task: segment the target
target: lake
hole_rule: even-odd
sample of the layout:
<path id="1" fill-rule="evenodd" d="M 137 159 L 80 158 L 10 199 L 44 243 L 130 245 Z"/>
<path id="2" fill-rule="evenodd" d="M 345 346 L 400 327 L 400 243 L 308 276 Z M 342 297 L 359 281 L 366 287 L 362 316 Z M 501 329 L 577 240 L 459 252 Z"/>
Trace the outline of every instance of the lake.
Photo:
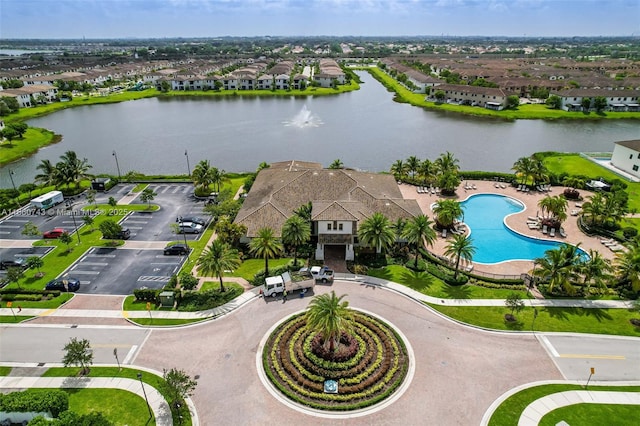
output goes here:
<path id="1" fill-rule="evenodd" d="M 434 159 L 447 150 L 459 159 L 462 170 L 491 170 L 508 172 L 517 158 L 539 151 L 612 151 L 614 141 L 637 139 L 640 132 L 640 122 L 633 120 L 571 121 L 520 120 L 512 122 L 425 110 L 393 101 L 393 95 L 367 73 L 358 72 L 363 81 L 361 90 L 335 96 L 303 97 L 153 98 L 114 104 L 89 106 L 70 109 L 29 121 L 29 125 L 47 128 L 63 136 L 63 141 L 40 150 L 36 155 L 4 167 L 0 172 L 3 187 L 10 187 L 7 177 L 9 168 L 13 171 L 16 185 L 32 181 L 41 159 L 49 159 L 54 163 L 66 150 L 74 150 L 93 165 L 91 172 L 117 174 L 114 150 L 122 174 L 134 170 L 147 174 L 184 174 L 202 159 L 209 159 L 211 164 L 228 172 L 254 171 L 259 163 L 294 159 L 319 162 L 327 166 L 335 159 L 341 159 L 345 166 L 370 171 L 387 171 L 395 160 L 412 156 Z"/>

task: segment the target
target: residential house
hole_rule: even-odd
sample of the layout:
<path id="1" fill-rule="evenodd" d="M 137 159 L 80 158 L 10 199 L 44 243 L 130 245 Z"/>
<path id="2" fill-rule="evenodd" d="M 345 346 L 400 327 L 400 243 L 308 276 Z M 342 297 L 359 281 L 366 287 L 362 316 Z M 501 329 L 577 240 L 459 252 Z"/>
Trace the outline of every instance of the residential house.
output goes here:
<path id="1" fill-rule="evenodd" d="M 590 105 L 588 109 L 594 109 L 594 101 L 596 97 L 604 97 L 607 102 L 607 106 L 604 110 L 613 111 L 629 111 L 636 112 L 640 111 L 640 90 L 620 90 L 598 89 L 568 89 L 570 90 L 554 91 L 550 92 L 550 96 L 553 95 L 560 97 L 561 101 L 561 109 L 568 111 L 583 111 L 582 101 L 585 99 L 590 99 Z"/>
<path id="2" fill-rule="evenodd" d="M 435 95 L 437 91 L 442 91 L 445 95 L 444 102 L 449 103 L 453 103 L 463 105 L 480 106 L 488 109 L 501 110 L 507 106 L 507 101 L 508 95 L 501 89 L 476 86 L 443 84 L 441 85 L 430 87 L 430 92 L 427 99 L 431 101 L 436 101 Z"/>

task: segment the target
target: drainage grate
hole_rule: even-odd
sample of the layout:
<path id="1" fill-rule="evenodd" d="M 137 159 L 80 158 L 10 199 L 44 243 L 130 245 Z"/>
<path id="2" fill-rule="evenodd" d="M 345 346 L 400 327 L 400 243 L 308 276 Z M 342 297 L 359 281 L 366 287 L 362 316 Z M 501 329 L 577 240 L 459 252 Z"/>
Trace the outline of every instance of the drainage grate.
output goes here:
<path id="1" fill-rule="evenodd" d="M 46 365 L 46 363 L 42 362 L 37 364 L 38 367 L 42 367 Z"/>
<path id="2" fill-rule="evenodd" d="M 78 328 L 78 325 L 76 324 L 72 324 L 70 328 L 74 329 L 72 328 Z"/>

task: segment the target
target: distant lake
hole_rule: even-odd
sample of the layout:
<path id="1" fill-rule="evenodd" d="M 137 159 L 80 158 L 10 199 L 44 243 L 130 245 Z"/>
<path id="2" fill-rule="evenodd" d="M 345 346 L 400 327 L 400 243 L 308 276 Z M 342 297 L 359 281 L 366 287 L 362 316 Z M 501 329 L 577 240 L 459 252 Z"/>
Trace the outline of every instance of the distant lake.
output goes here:
<path id="1" fill-rule="evenodd" d="M 348 167 L 371 171 L 387 171 L 395 160 L 412 156 L 434 159 L 447 150 L 454 154 L 463 170 L 480 170 L 508 172 L 516 159 L 540 151 L 612 151 L 614 141 L 637 139 L 640 132 L 640 122 L 633 120 L 571 121 L 520 120 L 511 122 L 426 110 L 393 101 L 393 95 L 367 73 L 359 72 L 363 82 L 361 90 L 336 96 L 302 97 L 154 98 L 111 104 L 73 108 L 29 121 L 29 125 L 46 128 L 63 135 L 63 142 L 41 149 L 36 155 L 7 166 L 0 171 L 3 187 L 9 187 L 7 167 L 13 170 L 16 184 L 31 182 L 42 158 L 55 162 L 66 150 L 73 150 L 93 164 L 92 172 L 117 175 L 115 159 L 112 153 L 116 151 L 121 173 L 134 170 L 147 174 L 187 174 L 187 150 L 190 170 L 200 160 L 207 159 L 215 166 L 230 172 L 254 171 L 259 163 L 294 159 L 319 162 L 326 166 L 338 158 Z"/>

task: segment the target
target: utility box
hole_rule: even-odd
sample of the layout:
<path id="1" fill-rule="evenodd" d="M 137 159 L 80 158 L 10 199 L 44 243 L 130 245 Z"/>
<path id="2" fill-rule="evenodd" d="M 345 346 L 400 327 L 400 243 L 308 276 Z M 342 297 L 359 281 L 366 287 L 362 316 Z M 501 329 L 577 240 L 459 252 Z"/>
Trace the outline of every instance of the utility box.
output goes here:
<path id="1" fill-rule="evenodd" d="M 160 301 L 161 307 L 164 307 L 173 308 L 175 301 L 175 297 L 173 292 L 169 291 L 164 291 L 159 294 Z"/>
<path id="2" fill-rule="evenodd" d="M 92 190 L 93 189 L 97 191 L 106 191 L 107 187 L 110 182 L 110 178 L 96 178 L 91 181 L 92 186 Z"/>

